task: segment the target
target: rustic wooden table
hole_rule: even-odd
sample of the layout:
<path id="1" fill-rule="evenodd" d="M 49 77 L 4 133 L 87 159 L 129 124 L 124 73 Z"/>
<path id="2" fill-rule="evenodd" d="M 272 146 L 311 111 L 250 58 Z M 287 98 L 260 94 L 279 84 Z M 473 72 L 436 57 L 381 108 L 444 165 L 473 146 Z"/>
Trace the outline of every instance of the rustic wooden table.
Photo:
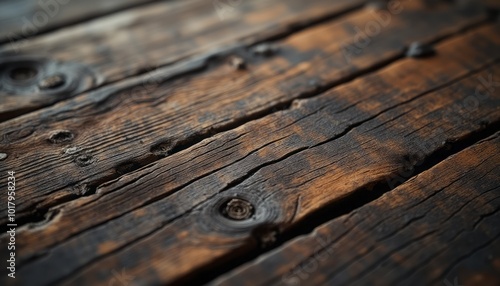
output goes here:
<path id="1" fill-rule="evenodd" d="M 119 2 L 53 0 L 19 8 L 24 1 L 0 3 L 4 19 L 0 36 L 0 183 L 1 260 L 6 261 L 15 253 L 15 262 L 4 262 L 0 285 L 374 285 L 500 285 L 500 25 L 498 0 L 464 1 L 395 0 L 376 2 L 361 0 L 204 0 L 174 1 L 129 0 Z"/>

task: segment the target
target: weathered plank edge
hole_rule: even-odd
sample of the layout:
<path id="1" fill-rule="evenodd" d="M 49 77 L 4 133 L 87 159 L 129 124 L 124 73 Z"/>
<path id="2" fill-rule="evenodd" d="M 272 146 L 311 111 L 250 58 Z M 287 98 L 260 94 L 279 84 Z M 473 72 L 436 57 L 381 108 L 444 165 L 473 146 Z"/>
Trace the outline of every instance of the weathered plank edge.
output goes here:
<path id="1" fill-rule="evenodd" d="M 497 131 L 489 134 L 485 134 L 474 141 L 468 142 L 463 146 L 454 152 L 448 152 L 443 159 L 428 166 L 395 188 L 388 190 L 384 190 L 375 197 L 360 205 L 358 205 L 338 215 L 331 216 L 320 223 L 308 228 L 306 232 L 299 233 L 293 238 L 288 240 L 271 250 L 254 255 L 239 265 L 234 267 L 230 270 L 218 271 L 221 276 L 215 277 L 208 272 L 205 275 L 210 278 L 214 278 L 214 280 L 199 279 L 195 278 L 187 281 L 198 283 L 203 281 L 203 285 L 210 281 L 209 285 L 238 285 L 255 283 L 249 280 L 248 274 L 264 265 L 272 266 L 271 271 L 280 269 L 276 277 L 269 277 L 263 274 L 263 277 L 258 277 L 259 283 L 253 285 L 263 285 L 269 283 L 276 284 L 281 277 L 281 283 L 288 285 L 287 280 L 291 285 L 295 285 L 292 280 L 303 279 L 304 275 L 296 274 L 301 271 L 308 274 L 310 272 L 304 269 L 306 262 L 317 257 L 328 248 L 335 244 L 343 234 L 342 230 L 335 236 L 335 240 L 325 241 L 328 245 L 321 245 L 319 252 L 302 253 L 302 262 L 298 263 L 295 260 L 293 266 L 274 263 L 273 261 L 295 245 L 300 244 L 304 241 L 321 236 L 332 234 L 334 225 L 354 215 L 361 209 L 367 208 L 374 203 L 382 202 L 387 195 L 394 196 L 403 196 L 402 192 L 410 183 L 414 184 L 431 173 L 437 171 L 458 160 L 466 159 L 467 156 L 477 155 L 483 151 L 482 146 L 499 144 L 500 133 Z M 376 187 L 375 192 L 381 192 Z M 495 129 L 499 130 L 500 125 Z M 500 276 L 496 278 L 500 281 Z M 311 275 L 305 275 L 307 278 Z"/>

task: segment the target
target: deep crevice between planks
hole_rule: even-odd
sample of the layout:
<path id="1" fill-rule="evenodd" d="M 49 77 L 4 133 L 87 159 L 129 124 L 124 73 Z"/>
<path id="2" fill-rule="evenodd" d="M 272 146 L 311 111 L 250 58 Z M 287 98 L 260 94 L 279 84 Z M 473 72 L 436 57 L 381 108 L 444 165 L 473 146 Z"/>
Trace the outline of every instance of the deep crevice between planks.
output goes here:
<path id="1" fill-rule="evenodd" d="M 281 111 L 293 109 L 294 100 L 313 98 L 331 89 L 347 83 L 359 78 L 377 71 L 394 63 L 404 58 L 405 51 L 401 51 L 400 53 L 391 58 L 376 64 L 371 67 L 354 73 L 344 78 L 317 87 L 314 91 L 301 94 L 295 98 L 273 105 L 262 111 L 239 119 L 231 123 L 215 128 L 209 128 L 201 131 L 183 140 L 175 142 L 160 142 L 156 145 L 152 147 L 151 154 L 142 160 L 131 161 L 115 166 L 115 172 L 111 175 L 100 178 L 88 184 L 80 185 L 66 186 L 81 189 L 79 193 L 73 193 L 62 196 L 41 207 L 35 205 L 31 213 L 23 215 L 19 213 L 18 226 L 32 225 L 39 227 L 50 222 L 53 217 L 58 213 L 57 207 L 74 200 L 96 194 L 97 190 L 100 185 L 108 183 L 130 173 L 135 172 L 146 166 L 166 157 L 152 150 L 164 143 L 168 143 L 167 151 L 167 155 L 171 155 L 187 149 L 217 134 L 235 129 L 252 121 L 257 120 Z M 193 73 L 201 72 L 211 67 L 209 62 L 216 61 L 216 64 L 224 64 L 218 60 L 221 55 L 214 55 L 206 58 L 205 63 L 202 67 L 196 67 L 192 70 L 187 70 L 168 78 L 168 80 Z M 486 20 L 469 26 L 456 33 L 445 35 L 429 43 L 436 44 L 491 22 L 491 20 Z M 6 230 L 6 226 L 1 226 L 0 230 Z M 177 188 L 172 193 L 182 188 L 183 186 Z M 163 198 L 162 196 L 154 200 Z"/>
<path id="2" fill-rule="evenodd" d="M 394 188 L 389 188 L 384 182 L 374 182 L 371 186 L 372 192 L 365 191 L 371 187 L 369 186 L 358 190 L 351 195 L 339 201 L 318 210 L 303 220 L 295 227 L 284 234 L 273 248 L 301 234 L 308 233 L 313 229 L 326 221 L 336 218 L 378 198 L 383 194 L 392 190 Z M 430 168 L 444 159 L 460 151 L 497 131 L 500 126 L 500 122 L 495 122 L 491 123 L 483 123 L 484 129 L 475 133 L 471 133 L 455 142 L 448 142 L 447 147 L 444 147 L 427 157 L 422 164 L 417 167 L 414 173 L 418 174 Z M 202 268 L 194 272 L 200 272 L 199 276 L 201 280 L 207 282 L 227 271 L 219 270 L 217 265 L 215 270 Z M 232 264 L 237 266 L 249 261 L 266 251 L 261 251 L 254 255 L 243 256 L 234 261 L 232 256 L 227 258 Z M 285 108 L 291 108 L 289 103 Z M 336 209 L 333 214 L 331 208 Z M 188 145 L 183 150 L 193 145 Z M 206 275 L 204 271 L 210 272 Z M 329 216 L 324 215 L 325 211 Z M 229 270 L 235 268 L 231 266 Z M 314 222 L 309 224 L 310 220 Z M 180 278 L 184 280 L 189 278 Z M 275 110 L 270 113 L 277 112 Z"/>
<path id="3" fill-rule="evenodd" d="M 107 82 L 103 85 L 97 85 L 86 90 L 84 92 L 71 97 L 73 99 L 86 93 L 111 86 L 116 83 L 123 82 L 129 79 L 139 78 L 144 75 L 153 73 L 165 68 L 192 61 L 194 64 L 186 70 L 182 68 L 162 82 L 183 76 L 194 74 L 210 69 L 212 64 L 224 64 L 223 58 L 233 54 L 238 54 L 238 51 L 248 50 L 252 47 L 266 42 L 282 40 L 293 34 L 320 24 L 331 21 L 362 9 L 367 3 L 361 3 L 361 4 L 339 10 L 326 15 L 322 15 L 305 22 L 301 21 L 291 23 L 284 29 L 278 29 L 269 34 L 265 34 L 265 36 L 259 36 L 260 31 L 256 32 L 257 37 L 253 34 L 237 40 L 241 43 L 228 47 L 222 47 L 206 54 L 197 55 L 193 54 L 187 55 L 166 63 L 160 64 L 153 70 L 146 68 L 139 69 L 134 73 L 118 80 L 114 80 Z M 68 100 L 68 98 L 35 108 L 27 108 L 5 113 L 0 116 L 0 123 L 40 110 Z M 151 2 L 141 4 L 146 5 L 159 1 L 157 0 L 150 0 Z M 39 34 L 43 34 L 57 30 L 56 28 Z M 134 7 L 129 7 L 122 10 L 130 9 Z M 0 41 L 0 45 L 5 44 Z M 202 62 L 197 65 L 196 62 Z"/>
<path id="4" fill-rule="evenodd" d="M 452 156 L 494 135 L 500 130 L 500 120 L 487 125 L 480 131 L 471 133 L 462 138 L 452 141 L 447 141 L 445 145 L 417 163 L 410 158 L 405 158 L 407 165 L 412 167 L 411 171 L 412 175 L 408 177 L 403 177 L 395 184 L 389 184 L 387 178 L 366 185 L 356 190 L 351 194 L 345 197 L 330 203 L 307 215 L 288 229 L 280 234 L 275 244 L 265 249 L 254 249 L 244 255 L 236 257 L 230 254 L 226 257 L 220 258 L 224 263 L 213 263 L 209 266 L 203 267 L 190 273 L 190 274 L 175 281 L 171 285 L 204 285 L 212 281 L 222 275 L 228 273 L 270 251 L 297 237 L 310 234 L 319 226 L 342 216 L 348 214 L 361 207 L 372 202 L 401 185 Z"/>

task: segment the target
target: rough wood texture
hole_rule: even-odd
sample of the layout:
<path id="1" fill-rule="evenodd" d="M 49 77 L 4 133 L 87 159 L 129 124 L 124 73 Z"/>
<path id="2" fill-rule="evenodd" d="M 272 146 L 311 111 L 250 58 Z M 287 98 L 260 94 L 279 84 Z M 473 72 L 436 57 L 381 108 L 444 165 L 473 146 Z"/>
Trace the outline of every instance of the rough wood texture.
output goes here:
<path id="1" fill-rule="evenodd" d="M 212 285 L 443 285 L 492 286 L 500 284 L 500 180 L 500 133 L 493 136 L 447 159 L 369 204 L 319 227 L 311 234 L 298 238 L 217 280 Z"/>
<path id="2" fill-rule="evenodd" d="M 492 20 L 499 12 L 479 5 L 493 1 L 394 1 L 390 14 L 379 1 L 363 7 L 364 0 L 263 1 L 235 1 L 227 2 L 191 0 L 149 4 L 35 37 L 22 46 L 22 54 L 13 59 L 13 46 L 0 46 L 0 89 L 19 92 L 19 96 L 0 94 L 4 119 L 16 117 L 0 124 L 0 174 L 16 171 L 17 274 L 15 282 L 1 274 L 0 285 L 131 285 L 264 284 L 378 284 L 382 285 L 483 284 L 498 282 L 498 240 L 500 117 L 500 23 Z M 6 204 L 0 205 L 0 245 L 5 243 Z M 53 55 L 53 59 L 33 56 L 34 52 Z M 39 64 L 37 76 L 28 67 Z M 312 274 L 311 261 L 316 262 L 317 274 Z M 15 85 L 28 76 L 30 84 Z M 151 64 L 163 66 L 150 73 Z M 326 244 L 317 249 L 315 241 Z M 0 192 L 1 202 L 8 193 Z M 7 188 L 1 179 L 0 190 Z"/>
<path id="3" fill-rule="evenodd" d="M 401 57 L 406 46 L 415 40 L 428 41 L 439 39 L 485 19 L 485 14 L 472 12 L 465 15 L 443 5 L 429 9 L 419 1 L 411 1 L 400 14 L 392 16 L 392 20 L 371 40 L 370 45 L 346 62 L 345 51 L 340 45 L 351 42 L 356 34 L 354 27 L 362 27 L 375 17 L 372 10 L 364 10 L 351 14 L 340 20 L 325 23 L 292 35 L 279 43 L 279 54 L 270 58 L 247 54 L 249 65 L 248 70 L 236 71 L 222 61 L 206 71 L 144 87 L 143 83 L 147 77 L 122 82 L 1 124 L 2 135 L 1 148 L 8 156 L 0 170 L 15 169 L 23 180 L 23 187 L 17 194 L 17 212 L 20 219 L 36 214 L 43 215 L 48 207 L 84 195 L 92 194 L 100 184 L 191 145 L 215 132 L 226 130 L 291 103 L 293 99 L 311 96 L 321 90 L 335 85 Z M 467 48 L 474 56 L 472 65 L 476 68 L 498 57 L 498 39 L 494 36 L 498 31 L 496 26 L 486 28 L 470 37 L 485 44 Z M 172 71 L 167 69 L 160 76 L 165 78 L 179 70 L 175 66 Z M 453 57 L 460 57 L 462 52 L 446 51 Z M 416 22 L 412 19 L 423 17 L 427 20 Z M 5 214 L 7 208 L 2 205 L 0 214 Z M 0 222 L 4 222 L 6 216 L 1 216 Z M 459 67 L 458 72 L 467 72 Z"/>
<path id="4" fill-rule="evenodd" d="M 258 249 L 259 245 L 271 243 L 274 235 L 291 228 L 316 211 L 344 197 L 369 187 L 378 182 L 393 184 L 394 178 L 410 178 L 412 168 L 441 150 L 451 142 L 460 141 L 500 120 L 499 92 L 483 86 L 480 79 L 493 77 L 500 72 L 500 67 L 496 62 L 499 52 L 490 36 L 498 27 L 488 25 L 439 45 L 436 57 L 425 59 L 404 59 L 374 74 L 361 78 L 314 98 L 296 101 L 291 108 L 248 123 L 234 130 L 220 134 L 148 166 L 137 172 L 128 174 L 99 188 L 97 194 L 68 203 L 54 213 L 53 219 L 45 225 L 19 232 L 19 242 L 24 241 L 19 260 L 26 260 L 19 273 L 23 283 L 51 284 L 57 280 L 69 285 L 76 283 L 105 284 L 113 280 L 113 270 L 126 273 L 138 284 L 173 282 L 205 267 L 219 265 L 227 260 Z M 217 216 L 218 203 L 236 194 L 254 203 L 258 216 L 248 224 L 229 223 Z M 482 96 L 476 98 L 478 106 L 467 108 L 465 104 L 477 89 Z"/>
<path id="5" fill-rule="evenodd" d="M 0 42 L 9 42 L 23 40 L 30 38 L 40 33 L 53 29 L 62 28 L 67 25 L 116 11 L 121 9 L 133 7 L 142 4 L 154 1 L 152 0 L 132 0 L 110 1 L 88 0 L 84 1 L 72 0 L 53 0 L 39 1 L 17 0 L 5 0 L 0 2 L 0 21 L 2 25 L 0 32 Z"/>
<path id="6" fill-rule="evenodd" d="M 206 57 L 208 53 L 216 54 L 237 45 L 244 46 L 278 35 L 287 33 L 309 24 L 361 6 L 365 0 L 316 0 L 310 1 L 294 0 L 290 1 L 276 0 L 234 1 L 230 6 L 228 1 L 211 1 L 189 0 L 187 1 L 166 1 L 145 6 L 115 14 L 86 23 L 25 41 L 11 43 L 0 47 L 0 59 L 8 66 L 21 61 L 17 56 L 37 56 L 39 75 L 29 86 L 35 86 L 28 92 L 17 89 L 13 91 L 1 89 L 0 103 L 0 120 L 4 120 L 76 95 L 83 91 L 141 73 L 151 74 L 154 69 L 197 54 L 202 54 Z M 47 67 L 52 61 L 64 66 L 73 63 L 80 65 L 87 70 L 93 80 L 80 89 L 67 89 L 55 95 L 37 88 L 37 82 L 45 76 L 49 76 L 53 71 L 45 72 Z M 72 72 L 67 70 L 64 74 Z"/>

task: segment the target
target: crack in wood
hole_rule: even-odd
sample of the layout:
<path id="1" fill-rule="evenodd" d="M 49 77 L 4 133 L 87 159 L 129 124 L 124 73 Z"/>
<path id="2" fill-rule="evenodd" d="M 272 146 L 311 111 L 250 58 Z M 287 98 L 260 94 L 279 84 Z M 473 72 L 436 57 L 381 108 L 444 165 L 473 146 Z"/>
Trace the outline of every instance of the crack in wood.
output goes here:
<path id="1" fill-rule="evenodd" d="M 280 103 L 275 104 L 259 112 L 246 116 L 227 124 L 216 128 L 206 129 L 182 140 L 178 142 L 172 143 L 172 147 L 168 153 L 173 154 L 183 151 L 199 143 L 204 140 L 212 137 L 217 134 L 232 130 L 248 123 L 284 110 L 296 109 L 295 100 L 306 100 L 320 95 L 326 91 L 338 86 L 348 83 L 358 78 L 372 73 L 397 62 L 405 56 L 403 50 L 399 54 L 388 60 L 379 63 L 371 67 L 352 74 L 352 75 L 341 80 L 330 83 L 309 93 L 304 93 L 297 97 Z M 163 158 L 162 154 L 152 153 L 141 160 L 136 160 L 133 166 L 123 173 L 116 172 L 89 183 L 85 183 L 87 186 L 87 191 L 81 194 L 66 196 L 66 199 L 62 199 L 58 202 L 66 203 L 78 198 L 94 195 L 100 185 L 119 178 L 122 176 L 140 169 Z M 28 214 L 25 219 L 21 211 L 20 216 L 21 225 L 29 224 L 30 222 L 37 223 L 44 220 L 44 214 L 57 205 L 51 204 L 42 208 L 33 205 L 32 212 L 37 214 L 33 216 Z M 207 66 L 208 61 L 213 57 L 209 56 L 186 66 L 185 73 L 179 74 L 175 73 L 171 76 L 168 72 L 165 80 L 180 76 L 192 71 L 189 67 L 196 67 L 196 69 Z M 463 29 L 459 34 L 481 26 L 489 21 L 483 21 Z M 449 38 L 458 36 L 456 33 L 441 37 L 432 43 L 436 44 Z M 346 130 L 344 134 L 357 125 L 355 125 Z M 109 96 L 104 97 L 109 99 Z"/>
<path id="2" fill-rule="evenodd" d="M 219 267 L 208 266 L 204 269 L 200 269 L 174 282 L 174 284 L 183 285 L 185 283 L 191 283 L 204 285 L 222 275 L 247 263 L 256 259 L 263 254 L 276 249 L 292 239 L 312 233 L 316 227 L 342 216 L 346 215 L 367 204 L 394 190 L 397 186 L 389 187 L 385 179 L 377 182 L 370 182 L 374 186 L 365 185 L 346 197 L 342 198 L 319 209 L 308 215 L 280 236 L 280 239 L 268 249 L 250 253 L 240 257 L 234 258 L 228 263 Z M 441 162 L 497 133 L 500 129 L 500 120 L 477 133 L 468 136 L 454 142 L 451 149 L 441 148 L 425 158 L 424 163 L 415 168 L 414 175 L 406 179 L 402 184 L 409 181 L 435 166 Z"/>

